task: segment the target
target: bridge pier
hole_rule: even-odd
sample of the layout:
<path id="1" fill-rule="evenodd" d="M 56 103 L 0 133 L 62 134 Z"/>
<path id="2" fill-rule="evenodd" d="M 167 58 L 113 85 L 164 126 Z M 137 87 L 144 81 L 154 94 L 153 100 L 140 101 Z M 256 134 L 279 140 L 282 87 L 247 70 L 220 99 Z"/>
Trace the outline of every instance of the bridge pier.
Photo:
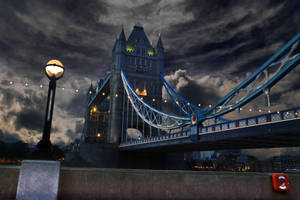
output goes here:
<path id="1" fill-rule="evenodd" d="M 153 152 L 131 151 L 120 151 L 117 145 L 110 144 L 96 143 L 85 143 L 81 145 L 80 153 L 70 153 L 67 155 L 65 160 L 67 165 L 74 166 L 84 166 L 102 168 L 117 168 L 140 169 L 158 169 L 181 170 L 186 169 L 183 152 Z"/>
<path id="2" fill-rule="evenodd" d="M 120 163 L 119 167 L 121 168 L 142 169 L 155 169 L 176 170 L 182 170 L 186 169 L 184 161 L 184 153 L 182 152 L 122 152 L 121 150 L 120 155 Z"/>

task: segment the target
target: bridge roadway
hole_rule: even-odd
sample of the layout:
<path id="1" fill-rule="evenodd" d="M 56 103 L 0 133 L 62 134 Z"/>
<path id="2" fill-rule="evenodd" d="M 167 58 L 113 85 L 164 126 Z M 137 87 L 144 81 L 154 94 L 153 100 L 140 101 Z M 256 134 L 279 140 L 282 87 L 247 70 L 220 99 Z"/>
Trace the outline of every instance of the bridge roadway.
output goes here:
<path id="1" fill-rule="evenodd" d="M 194 151 L 199 150 L 204 151 L 208 150 L 229 149 L 262 148 L 287 147 L 293 147 L 300 146 L 300 108 L 296 108 L 292 109 L 286 110 L 280 112 L 276 112 L 264 114 L 258 116 L 241 119 L 230 122 L 223 123 L 206 126 L 195 126 L 186 131 L 153 137 L 143 138 L 139 140 L 135 140 L 121 143 L 119 147 L 121 151 L 149 151 L 153 152 L 158 151 Z"/>

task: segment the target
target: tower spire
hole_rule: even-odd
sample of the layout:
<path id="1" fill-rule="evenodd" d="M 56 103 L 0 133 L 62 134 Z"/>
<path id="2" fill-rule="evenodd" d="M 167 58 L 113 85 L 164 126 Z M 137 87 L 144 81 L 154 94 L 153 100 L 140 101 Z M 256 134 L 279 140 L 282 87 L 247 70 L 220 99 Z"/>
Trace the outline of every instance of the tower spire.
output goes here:
<path id="1" fill-rule="evenodd" d="M 164 49 L 161 37 L 161 33 L 159 33 L 159 38 L 157 44 L 157 48 L 159 48 Z"/>
<path id="2" fill-rule="evenodd" d="M 122 41 L 126 41 L 125 33 L 124 32 L 124 27 L 122 23 L 122 30 L 119 36 L 119 40 Z"/>

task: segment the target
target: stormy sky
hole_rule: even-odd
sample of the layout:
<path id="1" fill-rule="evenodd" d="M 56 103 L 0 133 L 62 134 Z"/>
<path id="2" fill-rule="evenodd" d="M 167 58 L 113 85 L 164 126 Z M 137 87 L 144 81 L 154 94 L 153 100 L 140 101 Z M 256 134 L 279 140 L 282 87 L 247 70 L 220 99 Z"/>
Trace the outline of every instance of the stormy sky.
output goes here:
<path id="1" fill-rule="evenodd" d="M 262 1 L 244 0 L 240 1 L 162 0 L 96 0 L 92 1 L 76 0 L 26 0 L 22 1 L 14 0 L 0 0 L 0 140 L 20 140 L 33 143 L 38 141 L 41 137 L 44 119 L 48 81 L 44 73 L 44 65 L 51 59 L 59 59 L 64 65 L 66 70 L 63 78 L 58 81 L 51 139 L 53 143 L 62 144 L 67 144 L 80 136 L 82 130 L 86 91 L 92 80 L 95 85 L 99 79 L 104 77 L 110 70 L 111 52 L 115 40 L 120 32 L 123 23 L 127 38 L 137 20 L 141 22 L 150 41 L 155 45 L 157 41 L 159 32 L 161 33 L 166 55 L 165 62 L 165 77 L 172 85 L 178 91 L 186 98 L 195 103 L 201 103 L 203 107 L 213 103 L 232 89 L 272 55 L 290 39 L 300 31 L 300 1 L 288 1 L 278 0 Z M 271 95 L 272 110 L 300 106 L 300 86 L 299 81 L 300 67 L 298 66 L 276 85 L 272 88 Z M 264 107 L 263 97 L 259 97 L 255 103 L 249 103 L 248 108 L 259 103 Z M 250 113 L 240 113 L 246 117 Z M 14 81 L 13 85 L 9 85 L 9 81 Z"/>

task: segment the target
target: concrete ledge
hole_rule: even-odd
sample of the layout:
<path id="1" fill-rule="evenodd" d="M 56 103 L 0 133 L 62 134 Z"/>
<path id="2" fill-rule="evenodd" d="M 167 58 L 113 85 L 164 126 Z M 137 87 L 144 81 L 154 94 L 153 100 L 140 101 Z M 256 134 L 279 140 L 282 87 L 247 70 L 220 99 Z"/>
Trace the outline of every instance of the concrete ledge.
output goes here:
<path id="1" fill-rule="evenodd" d="M 291 188 L 289 193 L 279 193 L 274 191 L 272 187 L 271 177 L 271 173 L 243 173 L 221 172 L 170 171 L 160 170 L 144 170 L 122 169 L 77 168 L 71 168 L 61 167 L 59 186 L 58 199 L 64 200 L 67 199 L 77 200 L 98 199 L 123 200 L 127 199 L 133 200 L 137 199 L 141 200 L 162 199 L 180 199 L 231 200 L 251 200 L 256 199 L 275 200 L 282 199 L 295 200 L 300 199 L 300 174 L 288 174 Z M 14 167 L 0 166 L 0 176 L 0 199 L 15 199 L 19 172 L 18 167 Z"/>
<path id="2" fill-rule="evenodd" d="M 291 191 L 287 193 L 280 193 L 273 191 L 271 179 L 271 173 L 243 173 L 221 172 L 206 172 L 184 171 L 148 170 L 116 169 L 76 168 L 63 168 L 61 172 L 61 178 L 59 199 L 125 199 L 131 200 L 138 199 L 140 200 L 145 199 L 149 200 L 152 199 L 198 199 L 213 200 L 222 199 L 226 200 L 257 199 L 268 199 L 272 200 L 281 199 L 299 199 L 300 195 L 300 175 L 296 174 L 289 174 L 291 187 Z"/>
<path id="3" fill-rule="evenodd" d="M 20 170 L 19 175 L 18 185 L 16 199 L 19 200 L 56 200 L 58 193 L 58 188 L 60 172 L 60 161 L 38 160 L 23 160 Z"/>

